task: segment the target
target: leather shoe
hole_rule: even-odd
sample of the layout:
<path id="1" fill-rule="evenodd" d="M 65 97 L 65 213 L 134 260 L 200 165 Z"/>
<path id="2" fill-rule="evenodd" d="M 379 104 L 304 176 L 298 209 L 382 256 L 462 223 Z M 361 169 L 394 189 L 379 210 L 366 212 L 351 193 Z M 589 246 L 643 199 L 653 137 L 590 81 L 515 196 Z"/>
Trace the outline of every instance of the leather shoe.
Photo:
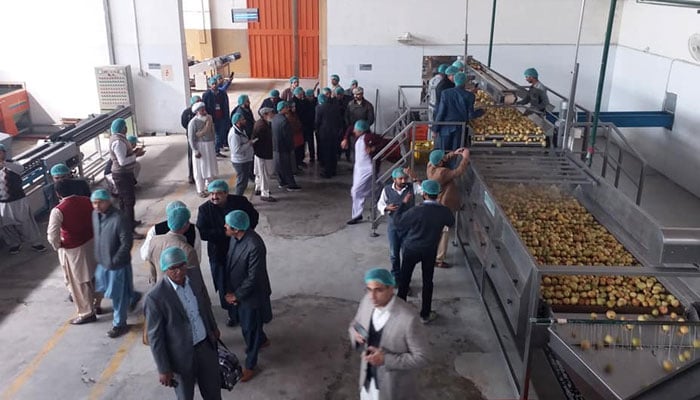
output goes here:
<path id="1" fill-rule="evenodd" d="M 255 370 L 248 369 L 243 367 L 242 374 L 240 381 L 242 382 L 246 382 L 249 381 L 255 376 L 256 372 Z"/>
<path id="2" fill-rule="evenodd" d="M 260 201 L 271 202 L 275 202 L 277 201 L 274 197 L 270 196 L 265 197 L 263 196 L 259 198 L 262 200 Z"/>
<path id="3" fill-rule="evenodd" d="M 111 338 L 116 338 L 125 334 L 129 331 L 129 327 L 128 325 L 125 325 L 121 326 L 113 327 L 107 332 L 107 336 Z"/>
<path id="4" fill-rule="evenodd" d="M 96 315 L 100 315 L 104 314 L 104 310 L 99 306 L 98 305 L 95 309 L 95 313 Z"/>
<path id="5" fill-rule="evenodd" d="M 233 327 L 238 326 L 239 322 L 229 318 L 226 323 L 226 326 L 229 327 Z"/>
<path id="6" fill-rule="evenodd" d="M 264 348 L 270 347 L 271 343 L 270 339 L 268 338 L 260 347 L 261 349 Z"/>
<path id="7" fill-rule="evenodd" d="M 129 311 L 132 312 L 136 309 L 136 307 L 141 299 L 143 295 L 141 292 L 135 291 L 134 293 L 134 297 L 133 297 L 129 306 Z"/>
<path id="8" fill-rule="evenodd" d="M 95 314 L 87 316 L 74 318 L 70 322 L 70 324 L 75 325 L 80 325 L 97 321 L 97 318 Z"/>
<path id="9" fill-rule="evenodd" d="M 347 225 L 353 225 L 358 223 L 361 222 L 362 218 L 362 216 L 360 216 L 355 218 L 354 218 L 346 222 Z"/>
<path id="10" fill-rule="evenodd" d="M 449 268 L 452 266 L 448 263 L 443 261 L 444 262 L 436 262 L 435 265 L 436 268 Z"/>
<path id="11" fill-rule="evenodd" d="M 255 190 L 254 195 L 259 196 L 261 195 L 261 191 L 259 190 Z"/>

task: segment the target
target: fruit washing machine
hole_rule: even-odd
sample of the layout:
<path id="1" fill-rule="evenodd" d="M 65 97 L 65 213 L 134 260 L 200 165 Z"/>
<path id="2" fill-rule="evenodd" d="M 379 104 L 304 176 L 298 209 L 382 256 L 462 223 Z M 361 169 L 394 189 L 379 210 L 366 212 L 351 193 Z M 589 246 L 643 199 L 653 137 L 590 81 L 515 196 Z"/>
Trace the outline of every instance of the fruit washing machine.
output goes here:
<path id="1" fill-rule="evenodd" d="M 700 328 L 693 305 L 700 297 L 695 282 L 700 281 L 700 229 L 674 229 L 662 227 L 621 192 L 591 173 L 573 153 L 555 149 L 472 147 L 470 170 L 462 177 L 463 210 L 458 213 L 457 238 L 473 274 L 521 398 L 528 398 L 530 382 L 541 399 L 556 386 L 556 398 L 617 399 L 689 399 L 700 396 Z"/>

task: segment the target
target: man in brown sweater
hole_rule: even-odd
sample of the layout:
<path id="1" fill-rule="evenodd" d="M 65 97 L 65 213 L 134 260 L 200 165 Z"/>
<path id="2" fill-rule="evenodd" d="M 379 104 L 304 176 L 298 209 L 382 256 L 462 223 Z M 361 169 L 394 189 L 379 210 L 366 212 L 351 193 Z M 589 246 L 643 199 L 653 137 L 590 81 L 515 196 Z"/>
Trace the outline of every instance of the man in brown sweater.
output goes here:
<path id="1" fill-rule="evenodd" d="M 447 207 L 454 212 L 459 211 L 461 204 L 459 189 L 456 180 L 466 171 L 469 161 L 469 150 L 465 148 L 460 148 L 451 153 L 446 154 L 441 150 L 435 150 L 430 153 L 429 160 L 427 167 L 427 178 L 438 182 L 442 189 L 437 199 L 439 203 Z M 445 227 L 442 234 L 438 247 L 435 266 L 439 268 L 448 268 L 450 265 L 445 260 L 449 238 L 449 228 Z M 450 164 L 459 157 L 462 158 L 454 169 L 450 168 Z"/>

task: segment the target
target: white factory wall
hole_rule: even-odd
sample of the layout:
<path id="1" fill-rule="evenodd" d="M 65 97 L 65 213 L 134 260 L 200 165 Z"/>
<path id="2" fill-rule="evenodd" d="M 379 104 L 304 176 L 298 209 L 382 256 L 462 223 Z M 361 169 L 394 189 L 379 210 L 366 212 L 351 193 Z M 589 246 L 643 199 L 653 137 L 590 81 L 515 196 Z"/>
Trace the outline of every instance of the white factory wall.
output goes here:
<path id="1" fill-rule="evenodd" d="M 188 103 L 190 92 L 186 69 L 186 55 L 182 21 L 181 0 L 136 0 L 135 2 L 111 1 L 110 6 L 112 18 L 114 45 L 117 64 L 131 64 L 135 93 L 136 111 L 140 132 L 182 132 L 179 119 L 181 112 Z M 162 67 L 169 67 L 171 72 L 169 77 L 164 76 Z M 151 69 L 148 64 L 154 64 L 155 68 Z"/>
<path id="2" fill-rule="evenodd" d="M 380 93 L 380 109 L 377 129 L 381 130 L 390 124 L 396 115 L 398 85 L 417 85 L 421 83 L 421 64 L 423 56 L 436 55 L 463 55 L 466 9 L 464 0 L 443 0 L 438 4 L 419 0 L 393 1 L 356 0 L 351 2 L 339 0 L 328 0 L 328 72 L 341 75 L 341 84 L 347 84 L 353 78 L 358 80 L 373 101 L 376 88 Z M 537 67 L 544 84 L 565 95 L 569 94 L 581 2 L 553 0 L 526 2 L 518 0 L 503 0 L 498 2 L 492 66 L 514 81 L 525 85 L 522 74 L 524 68 Z M 605 0 L 587 1 L 581 38 L 579 103 L 592 108 L 594 102 L 609 2 Z M 468 13 L 469 53 L 483 62 L 487 61 L 491 8 L 492 2 L 470 0 Z M 396 39 L 408 31 L 415 40 L 409 44 L 399 43 Z M 359 64 L 372 64 L 372 71 L 359 71 Z M 609 72 L 614 61 L 614 50 L 610 54 Z M 357 29 L 357 17 L 362 19 L 362 29 Z M 546 15 L 557 16 L 541 23 Z M 606 99 L 610 89 L 608 84 L 605 89 Z M 419 94 L 416 90 L 412 95 L 417 98 Z"/>
<path id="3" fill-rule="evenodd" d="M 0 47 L 0 81 L 24 81 L 30 96 L 30 114 L 34 124 L 52 124 L 64 117 L 84 117 L 99 110 L 94 71 L 95 66 L 107 64 L 109 60 L 102 2 L 90 0 L 55 1 L 33 0 L 3 1 L 0 7 Z"/>
<path id="4" fill-rule="evenodd" d="M 182 0 L 183 20 L 185 30 L 186 29 L 207 30 L 212 28 L 209 0 Z"/>

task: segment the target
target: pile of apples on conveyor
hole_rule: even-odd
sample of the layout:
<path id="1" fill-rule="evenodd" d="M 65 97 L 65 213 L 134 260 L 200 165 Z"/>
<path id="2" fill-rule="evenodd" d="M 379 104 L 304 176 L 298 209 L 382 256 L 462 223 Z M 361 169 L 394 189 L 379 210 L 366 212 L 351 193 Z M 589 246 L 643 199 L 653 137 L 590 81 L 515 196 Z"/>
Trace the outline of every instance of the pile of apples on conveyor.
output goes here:
<path id="1" fill-rule="evenodd" d="M 475 141 L 486 141 L 490 140 L 498 146 L 504 142 L 540 143 L 542 146 L 546 146 L 544 131 L 531 120 L 514 108 L 508 107 L 494 107 L 495 102 L 488 93 L 480 89 L 476 93 L 476 101 L 475 108 L 485 108 L 485 115 L 470 121 L 470 125 L 474 133 L 473 137 Z"/>

